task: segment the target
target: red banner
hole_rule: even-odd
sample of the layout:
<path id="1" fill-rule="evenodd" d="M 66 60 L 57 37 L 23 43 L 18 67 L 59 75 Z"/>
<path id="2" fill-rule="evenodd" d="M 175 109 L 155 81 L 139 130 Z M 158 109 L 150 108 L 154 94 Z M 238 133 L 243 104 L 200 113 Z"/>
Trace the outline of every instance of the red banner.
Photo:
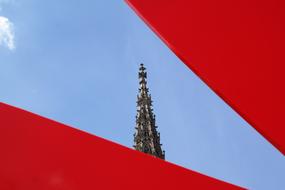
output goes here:
<path id="1" fill-rule="evenodd" d="M 126 0 L 129 4 L 138 14 L 159 36 L 173 51 L 176 55 L 219 95 L 224 100 L 269 141 L 285 155 L 285 130 L 284 126 L 285 88 L 284 90 L 285 79 L 284 75 L 285 71 L 285 13 L 284 9 L 285 5 L 285 0 L 240 0 L 236 1 L 220 0 L 216 1 L 208 0 L 157 0 L 153 1 L 137 0 Z"/>
<path id="2" fill-rule="evenodd" d="M 0 103 L 0 148 L 1 152 L 0 161 L 0 190 L 71 190 L 94 189 L 125 189 L 123 190 L 144 189 L 217 189 L 222 190 L 237 189 L 241 188 L 203 175 L 183 168 L 131 149 L 122 146 L 92 135 L 64 125 L 36 115 L 4 104 Z"/>

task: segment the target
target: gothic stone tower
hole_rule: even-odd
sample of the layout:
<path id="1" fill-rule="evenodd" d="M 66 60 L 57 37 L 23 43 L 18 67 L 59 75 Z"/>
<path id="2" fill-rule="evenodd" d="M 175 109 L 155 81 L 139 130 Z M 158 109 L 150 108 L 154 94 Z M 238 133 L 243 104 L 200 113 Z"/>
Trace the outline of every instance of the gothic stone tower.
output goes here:
<path id="1" fill-rule="evenodd" d="M 138 78 L 139 76 L 139 93 L 137 97 L 137 104 L 136 127 L 136 131 L 134 135 L 134 148 L 139 151 L 149 154 L 162 159 L 165 159 L 165 152 L 162 150 L 160 142 L 160 133 L 157 132 L 157 127 L 155 124 L 155 116 L 153 113 L 151 96 L 147 87 L 147 80 L 146 82 L 147 75 L 146 70 L 143 64 L 140 65 L 139 73 Z"/>

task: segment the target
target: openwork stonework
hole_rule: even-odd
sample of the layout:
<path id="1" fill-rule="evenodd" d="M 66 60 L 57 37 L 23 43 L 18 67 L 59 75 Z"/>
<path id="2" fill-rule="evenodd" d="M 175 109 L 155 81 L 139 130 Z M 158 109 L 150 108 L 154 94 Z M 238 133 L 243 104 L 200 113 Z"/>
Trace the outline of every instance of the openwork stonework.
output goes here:
<path id="1" fill-rule="evenodd" d="M 139 93 L 137 97 L 137 104 L 136 127 L 136 131 L 134 135 L 134 148 L 139 151 L 149 154 L 162 159 L 165 159 L 165 152 L 162 150 L 160 142 L 160 133 L 157 132 L 157 127 L 155 124 L 155 116 L 153 113 L 152 103 L 151 96 L 147 87 L 147 76 L 146 69 L 142 63 L 140 66 L 139 73 L 138 78 L 139 76 Z"/>

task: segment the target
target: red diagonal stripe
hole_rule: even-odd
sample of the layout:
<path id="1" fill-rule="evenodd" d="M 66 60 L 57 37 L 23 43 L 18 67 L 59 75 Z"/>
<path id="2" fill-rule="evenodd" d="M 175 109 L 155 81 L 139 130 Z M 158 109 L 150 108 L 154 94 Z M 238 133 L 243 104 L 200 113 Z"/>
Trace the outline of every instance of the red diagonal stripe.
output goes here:
<path id="1" fill-rule="evenodd" d="M 220 0 L 216 1 L 208 0 L 157 0 L 153 1 L 137 0 L 126 0 L 130 5 L 179 57 L 190 68 L 216 92 L 221 97 L 256 129 L 276 147 L 284 154 L 285 152 L 285 126 L 284 122 L 285 92 L 284 88 L 285 80 L 284 76 L 285 70 L 285 34 L 285 1 L 281 0 L 242 0 L 236 1 Z"/>
<path id="2" fill-rule="evenodd" d="M 141 189 L 220 189 L 218 190 L 240 189 L 239 187 L 211 178 L 152 157 L 97 137 L 50 120 L 16 108 L 0 103 L 0 148 L 1 152 L 0 161 L 0 189 L 7 190 L 71 190 L 94 189 L 122 189 L 126 190 Z"/>

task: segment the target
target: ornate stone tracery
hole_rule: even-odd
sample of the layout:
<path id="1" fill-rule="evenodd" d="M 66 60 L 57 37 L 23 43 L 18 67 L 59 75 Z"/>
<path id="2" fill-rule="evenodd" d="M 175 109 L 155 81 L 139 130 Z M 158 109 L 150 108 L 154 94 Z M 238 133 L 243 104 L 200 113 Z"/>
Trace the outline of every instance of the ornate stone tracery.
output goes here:
<path id="1" fill-rule="evenodd" d="M 162 159 L 165 159 L 165 152 L 162 150 L 160 142 L 160 133 L 157 132 L 157 127 L 155 124 L 155 116 L 153 113 L 151 96 L 147 87 L 147 76 L 146 69 L 142 63 L 140 66 L 138 77 L 139 75 L 139 85 L 140 83 L 139 93 L 137 97 L 137 107 L 136 124 L 136 128 L 135 126 L 136 131 L 134 135 L 134 148 L 139 151 L 149 154 Z"/>

